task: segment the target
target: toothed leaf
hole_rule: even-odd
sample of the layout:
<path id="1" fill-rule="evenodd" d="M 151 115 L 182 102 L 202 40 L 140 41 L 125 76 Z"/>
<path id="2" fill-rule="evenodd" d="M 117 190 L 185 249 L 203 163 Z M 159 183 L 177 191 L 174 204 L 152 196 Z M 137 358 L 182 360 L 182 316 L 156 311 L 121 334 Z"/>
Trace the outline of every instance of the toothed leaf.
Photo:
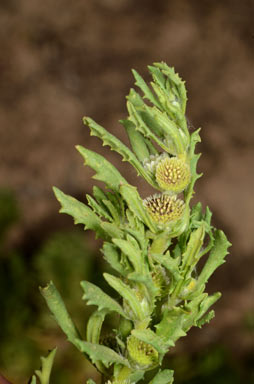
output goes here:
<path id="1" fill-rule="evenodd" d="M 99 217 L 92 211 L 92 209 L 76 199 L 62 192 L 58 188 L 54 187 L 53 189 L 57 199 L 60 203 L 62 207 L 60 210 L 61 213 L 65 213 L 73 217 L 75 224 L 84 224 L 86 230 L 89 229 L 94 230 L 99 236 L 103 238 L 107 238 L 107 233 L 101 229 L 101 221 Z"/>
<path id="2" fill-rule="evenodd" d="M 127 366 L 129 366 L 128 360 L 124 358 L 111 349 L 105 346 L 98 344 L 88 342 L 77 339 L 75 342 L 80 351 L 88 355 L 93 363 L 97 363 L 95 362 L 100 361 L 107 367 L 108 367 L 115 363 Z"/>
<path id="3" fill-rule="evenodd" d="M 92 168 L 96 173 L 92 178 L 99 180 L 103 182 L 110 188 L 115 191 L 118 191 L 120 184 L 126 184 L 127 182 L 121 175 L 117 169 L 109 162 L 102 156 L 81 146 L 76 146 L 77 149 L 85 160 L 85 164 Z"/>
<path id="4" fill-rule="evenodd" d="M 83 300 L 87 300 L 87 304 L 90 305 L 97 305 L 99 310 L 106 309 L 109 311 L 114 311 L 118 313 L 123 317 L 127 317 L 121 306 L 113 299 L 101 290 L 100 288 L 93 284 L 87 281 L 81 281 L 81 286 L 85 292 L 83 296 Z"/>

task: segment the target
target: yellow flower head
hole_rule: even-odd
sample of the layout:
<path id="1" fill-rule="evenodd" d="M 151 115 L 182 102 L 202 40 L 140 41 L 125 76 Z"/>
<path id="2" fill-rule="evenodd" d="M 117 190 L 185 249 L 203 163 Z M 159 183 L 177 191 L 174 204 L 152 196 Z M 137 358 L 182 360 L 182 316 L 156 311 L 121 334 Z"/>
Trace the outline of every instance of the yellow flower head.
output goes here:
<path id="1" fill-rule="evenodd" d="M 156 194 L 144 200 L 144 204 L 153 220 L 158 224 L 167 224 L 170 222 L 180 219 L 184 211 L 185 205 L 182 199 L 177 199 L 175 195 L 171 196 L 166 194 Z"/>
<path id="2" fill-rule="evenodd" d="M 182 159 L 175 157 L 166 157 L 160 161 L 157 166 L 155 176 L 156 176 L 156 180 L 159 186 L 163 189 L 177 193 L 183 191 L 188 185 L 190 181 L 191 175 L 190 168 L 188 164 Z"/>

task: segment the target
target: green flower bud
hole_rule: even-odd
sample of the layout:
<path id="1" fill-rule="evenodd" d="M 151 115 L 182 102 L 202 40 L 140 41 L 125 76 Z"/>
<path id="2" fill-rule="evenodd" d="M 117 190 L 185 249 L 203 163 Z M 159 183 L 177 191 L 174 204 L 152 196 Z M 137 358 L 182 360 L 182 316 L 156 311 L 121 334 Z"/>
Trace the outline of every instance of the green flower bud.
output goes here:
<path id="1" fill-rule="evenodd" d="M 188 185 L 190 181 L 191 175 L 190 168 L 188 164 L 182 159 L 175 157 L 166 157 L 160 161 L 157 166 L 155 176 L 156 176 L 156 180 L 159 186 L 163 189 L 177 193 L 183 191 Z"/>
<path id="2" fill-rule="evenodd" d="M 129 357 L 132 363 L 135 367 L 137 369 L 145 369 L 149 367 L 154 366 L 158 363 L 158 351 L 150 344 L 144 342 L 131 335 L 128 339 L 127 342 L 127 348 Z"/>
<path id="3" fill-rule="evenodd" d="M 184 211 L 185 204 L 182 199 L 177 199 L 175 195 L 171 196 L 166 194 L 156 194 L 151 196 L 144 200 L 144 204 L 153 220 L 158 224 L 162 224 L 164 225 L 176 220 L 180 219 Z"/>

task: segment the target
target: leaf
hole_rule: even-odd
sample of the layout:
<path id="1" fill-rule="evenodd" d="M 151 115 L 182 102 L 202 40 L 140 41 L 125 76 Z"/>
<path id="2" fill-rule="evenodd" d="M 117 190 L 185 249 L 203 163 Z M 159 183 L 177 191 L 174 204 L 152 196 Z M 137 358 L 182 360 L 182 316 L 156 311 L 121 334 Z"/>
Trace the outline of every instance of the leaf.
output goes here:
<path id="1" fill-rule="evenodd" d="M 127 102 L 127 106 L 129 114 L 129 120 L 131 120 L 135 125 L 137 130 L 140 132 L 147 138 L 154 141 L 156 143 L 165 151 L 168 151 L 168 146 L 155 134 L 152 131 L 145 122 L 141 113 L 139 109 L 138 111 L 136 107 L 133 103 L 133 97 L 131 100 L 129 96 L 129 101 Z M 158 189 L 158 186 L 153 182 L 150 184 L 153 185 Z"/>
<path id="2" fill-rule="evenodd" d="M 109 311 L 106 310 L 108 309 L 105 309 L 101 311 L 95 311 L 90 317 L 87 324 L 87 328 L 86 333 L 87 341 L 92 343 L 99 344 L 100 337 L 102 325 L 104 321 L 105 317 L 105 316 Z M 103 373 L 106 374 L 105 367 L 101 361 L 96 361 L 95 364 L 98 370 Z"/>
<path id="3" fill-rule="evenodd" d="M 97 305 L 99 310 L 106 309 L 111 312 L 114 311 L 118 313 L 122 316 L 126 318 L 127 318 L 125 313 L 120 305 L 113 299 L 101 290 L 100 288 L 93 284 L 87 281 L 82 281 L 80 284 L 84 291 L 85 292 L 82 298 L 83 300 L 87 300 L 87 304 L 90 305 Z"/>
<path id="4" fill-rule="evenodd" d="M 161 322 L 155 326 L 156 330 L 156 334 L 161 337 L 167 343 L 168 347 L 174 346 L 175 345 L 175 341 L 182 337 L 186 335 L 185 331 L 183 329 L 184 312 L 181 308 L 177 307 L 175 307 L 171 310 L 169 310 L 165 309 L 163 315 Z"/>
<path id="5" fill-rule="evenodd" d="M 190 139 L 190 146 L 189 153 L 190 163 L 191 175 L 192 175 L 190 184 L 184 192 L 186 206 L 190 201 L 194 193 L 194 187 L 195 183 L 202 175 L 203 174 L 198 174 L 196 169 L 198 160 L 200 158 L 201 154 L 195 154 L 195 148 L 197 143 L 201 141 L 199 134 L 200 129 L 194 131 L 191 136 Z"/>
<path id="6" fill-rule="evenodd" d="M 205 233 L 205 227 L 204 222 L 201 222 L 198 228 L 191 233 L 190 238 L 187 244 L 187 248 L 185 252 L 183 253 L 182 258 L 182 262 L 181 269 L 185 271 L 185 274 L 190 266 L 191 271 L 192 271 L 199 259 L 199 254 L 201 247 L 202 247 Z"/>
<path id="7" fill-rule="evenodd" d="M 129 366 L 128 360 L 121 356 L 111 349 L 105 346 L 80 340 L 81 339 L 76 339 L 75 342 L 80 351 L 88 355 L 93 363 L 97 363 L 95 362 L 100 361 L 107 367 L 108 367 L 115 363 L 127 366 Z"/>
<path id="8" fill-rule="evenodd" d="M 228 248 L 231 244 L 228 241 L 224 233 L 220 230 L 216 230 L 215 232 L 214 239 L 214 245 L 206 262 L 199 276 L 198 281 L 198 285 L 201 285 L 206 284 L 209 278 L 214 272 L 217 268 L 225 262 L 224 258 L 228 253 Z"/>
<path id="9" fill-rule="evenodd" d="M 111 287 L 115 289 L 118 294 L 120 295 L 127 301 L 131 308 L 134 314 L 137 319 L 142 320 L 144 317 L 140 303 L 136 296 L 134 291 L 126 284 L 124 283 L 118 278 L 114 276 L 107 273 L 104 273 L 103 275 L 105 279 Z"/>
<path id="10" fill-rule="evenodd" d="M 130 185 L 124 184 L 126 185 L 121 185 L 120 189 L 120 193 L 126 202 L 128 206 L 128 207 L 132 212 L 135 215 L 154 233 L 156 232 L 156 227 L 153 223 L 150 217 L 143 204 L 143 202 L 139 195 L 136 187 Z"/>
<path id="11" fill-rule="evenodd" d="M 85 164 L 92 168 L 97 173 L 92 177 L 103 182 L 110 188 L 115 191 L 118 191 L 121 184 L 126 184 L 127 182 L 121 175 L 117 169 L 109 162 L 102 156 L 81 146 L 75 146 L 85 160 Z"/>
<path id="12" fill-rule="evenodd" d="M 86 199 L 87 197 L 88 204 L 92 209 L 98 216 L 103 217 L 110 221 L 114 220 L 112 218 L 104 207 L 96 202 L 97 201 L 90 196 L 91 195 L 86 194 Z"/>
<path id="13" fill-rule="evenodd" d="M 215 314 L 214 310 L 212 310 L 210 311 L 198 320 L 196 322 L 196 326 L 200 328 L 206 323 L 209 323 L 211 319 L 213 319 L 215 315 Z"/>
<path id="14" fill-rule="evenodd" d="M 106 234 L 107 232 L 107 236 L 113 238 L 122 238 L 124 236 L 124 232 L 120 229 L 118 228 L 120 227 L 113 223 L 103 222 L 101 222 L 101 228 Z"/>
<path id="15" fill-rule="evenodd" d="M 109 145 L 111 149 L 117 152 L 123 157 L 123 161 L 127 161 L 137 170 L 138 174 L 143 176 L 148 182 L 152 182 L 152 180 L 148 173 L 140 162 L 131 150 L 126 146 L 118 139 L 114 135 L 110 134 L 107 130 L 98 124 L 90 118 L 84 117 L 83 119 L 84 123 L 88 125 L 91 131 L 91 135 L 99 137 L 103 141 L 103 145 Z"/>
<path id="16" fill-rule="evenodd" d="M 182 277 L 179 272 L 179 265 L 180 261 L 179 258 L 172 258 L 169 253 L 168 251 L 165 255 L 158 254 L 154 254 L 152 255 L 153 259 L 166 268 L 173 276 L 176 281 L 178 281 L 182 279 Z"/>
<path id="17" fill-rule="evenodd" d="M 95 343 L 99 344 L 100 337 L 102 325 L 104 321 L 106 315 L 109 311 L 106 309 L 102 310 L 98 310 L 94 312 L 93 313 L 89 318 L 87 325 L 86 333 L 86 337 L 88 342 Z"/>
<path id="18" fill-rule="evenodd" d="M 135 329 L 131 332 L 133 336 L 134 336 L 140 340 L 145 342 L 146 343 L 150 344 L 157 350 L 159 354 L 163 354 L 163 355 L 167 352 L 168 348 L 168 345 L 164 342 L 162 338 L 155 333 L 150 329 L 146 329 L 142 330 Z"/>
<path id="19" fill-rule="evenodd" d="M 88 379 L 86 383 L 87 384 L 96 384 L 94 380 L 90 379 Z"/>
<path id="20" fill-rule="evenodd" d="M 175 371 L 166 369 L 161 371 L 159 371 L 155 376 L 149 383 L 150 384 L 173 384 L 174 379 L 173 378 L 174 372 Z"/>
<path id="21" fill-rule="evenodd" d="M 120 261 L 119 262 L 120 256 L 118 250 L 116 246 L 108 242 L 104 242 L 104 244 L 102 250 L 105 259 L 111 266 L 111 267 L 121 274 L 121 275 L 126 276 L 129 271 L 124 268 Z"/>
<path id="22" fill-rule="evenodd" d="M 114 206 L 110 200 L 106 199 L 104 199 L 103 202 L 104 205 L 106 206 L 112 217 L 114 222 L 119 225 L 120 223 L 120 219 L 118 211 L 115 206 Z"/>
<path id="23" fill-rule="evenodd" d="M 113 243 L 118 246 L 121 250 L 128 258 L 137 273 L 142 273 L 143 271 L 143 261 L 142 259 L 140 250 L 137 250 L 129 241 L 120 239 L 113 239 Z"/>
<path id="24" fill-rule="evenodd" d="M 221 297 L 221 293 L 219 292 L 215 293 L 215 294 L 205 297 L 203 301 L 201 302 L 198 315 L 197 320 L 201 319 L 206 313 L 211 306 Z"/>
<path id="25" fill-rule="evenodd" d="M 35 372 L 39 379 L 41 384 L 49 384 L 50 377 L 51 373 L 52 367 L 54 360 L 57 348 L 55 348 L 49 353 L 47 357 L 41 357 L 41 370 L 36 370 Z M 32 381 L 32 383 L 36 383 L 36 379 L 35 376 L 33 376 Z"/>
<path id="26" fill-rule="evenodd" d="M 50 310 L 54 316 L 58 324 L 63 331 L 66 335 L 69 341 L 76 345 L 75 342 L 76 339 L 79 338 L 79 333 L 70 317 L 70 316 L 60 295 L 52 281 L 44 288 L 40 288 L 40 291 L 44 298 Z"/>
<path id="27" fill-rule="evenodd" d="M 143 379 L 145 373 L 146 372 L 141 370 L 137 370 L 135 371 L 129 375 L 130 384 L 131 383 L 136 384 L 139 380 Z"/>
<path id="28" fill-rule="evenodd" d="M 61 213 L 65 213 L 73 217 L 75 224 L 84 224 L 85 229 L 90 229 L 95 231 L 99 236 L 103 238 L 107 238 L 107 233 L 101 229 L 101 221 L 97 215 L 87 206 L 76 199 L 70 196 L 65 194 L 57 188 L 53 186 L 53 190 L 57 199 L 60 203 L 62 207 L 60 210 Z"/>
<path id="29" fill-rule="evenodd" d="M 144 94 L 144 98 L 148 99 L 151 103 L 155 105 L 159 108 L 161 107 L 159 102 L 151 90 L 143 79 L 138 73 L 137 71 L 133 69 L 132 72 L 135 79 L 136 80 L 135 85 L 136 85 L 142 90 Z"/>
<path id="30" fill-rule="evenodd" d="M 135 125 L 129 120 L 121 120 L 120 122 L 124 127 L 126 131 L 133 151 L 141 163 L 150 156 L 150 153 L 146 144 L 145 139 L 135 128 Z"/>

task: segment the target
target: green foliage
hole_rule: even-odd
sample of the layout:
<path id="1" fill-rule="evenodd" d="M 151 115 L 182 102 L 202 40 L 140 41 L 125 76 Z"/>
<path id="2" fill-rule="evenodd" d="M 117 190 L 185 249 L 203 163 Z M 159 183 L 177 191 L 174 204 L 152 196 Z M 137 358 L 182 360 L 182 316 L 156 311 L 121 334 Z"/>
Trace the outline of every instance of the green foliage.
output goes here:
<path id="1" fill-rule="evenodd" d="M 40 384 L 49 384 L 50 377 L 51 371 L 55 356 L 56 352 L 56 348 L 50 352 L 46 358 L 45 357 L 41 357 L 41 370 L 37 370 L 35 371 L 36 376 L 34 375 L 33 375 L 32 379 L 31 384 L 36 384 L 36 377 L 37 376 L 40 382 Z"/>
<path id="2" fill-rule="evenodd" d="M 175 202 L 177 190 L 172 183 L 181 178 L 180 164 L 192 174 L 182 183 L 183 215 L 168 215 L 166 220 L 158 220 L 158 216 L 168 210 L 166 198 L 150 200 L 150 211 L 140 196 L 138 189 L 123 178 L 117 169 L 102 156 L 80 146 L 76 147 L 87 164 L 96 172 L 94 178 L 103 182 L 106 189 L 94 188 L 94 196 L 87 196 L 88 205 L 73 198 L 54 188 L 55 194 L 62 207 L 60 211 L 73 216 L 75 224 L 83 224 L 85 229 L 90 229 L 105 241 L 102 250 L 105 258 L 114 271 L 103 275 L 106 281 L 116 294 L 114 298 L 109 294 L 87 281 L 81 282 L 87 304 L 98 307 L 87 322 L 87 340 L 83 340 L 76 328 L 54 284 L 50 283 L 42 292 L 52 313 L 69 340 L 95 365 L 109 383 L 135 383 L 142 379 L 144 374 L 151 370 L 154 376 L 150 384 L 173 384 L 173 371 L 159 369 L 165 354 L 193 326 L 200 327 L 211 320 L 215 313 L 209 309 L 220 298 L 220 292 L 209 296 L 205 291 L 206 284 L 210 276 L 223 262 L 230 244 L 223 233 L 213 228 L 211 224 L 211 213 L 207 207 L 203 214 L 201 203 L 191 208 L 190 203 L 196 180 L 201 176 L 197 172 L 197 162 L 200 155 L 195 153 L 195 146 L 200 140 L 198 130 L 189 135 L 185 114 L 187 97 L 184 83 L 175 71 L 164 63 L 156 63 L 148 68 L 153 80 L 150 88 L 137 72 L 133 71 L 137 85 L 143 93 L 143 97 L 132 88 L 127 98 L 128 117 L 121 122 L 127 133 L 132 150 L 89 117 L 84 117 L 84 123 L 88 125 L 92 135 L 99 137 L 104 145 L 108 145 L 134 167 L 140 176 L 158 191 L 158 196 L 170 195 Z M 118 327 L 114 328 L 105 343 L 102 333 L 105 317 L 112 311 L 118 319 Z M 199 275 L 197 266 L 203 255 L 209 255 Z M 159 167 L 161 180 L 167 180 L 162 189 L 156 178 L 156 168 Z M 170 171 L 164 158 L 174 159 Z"/>

